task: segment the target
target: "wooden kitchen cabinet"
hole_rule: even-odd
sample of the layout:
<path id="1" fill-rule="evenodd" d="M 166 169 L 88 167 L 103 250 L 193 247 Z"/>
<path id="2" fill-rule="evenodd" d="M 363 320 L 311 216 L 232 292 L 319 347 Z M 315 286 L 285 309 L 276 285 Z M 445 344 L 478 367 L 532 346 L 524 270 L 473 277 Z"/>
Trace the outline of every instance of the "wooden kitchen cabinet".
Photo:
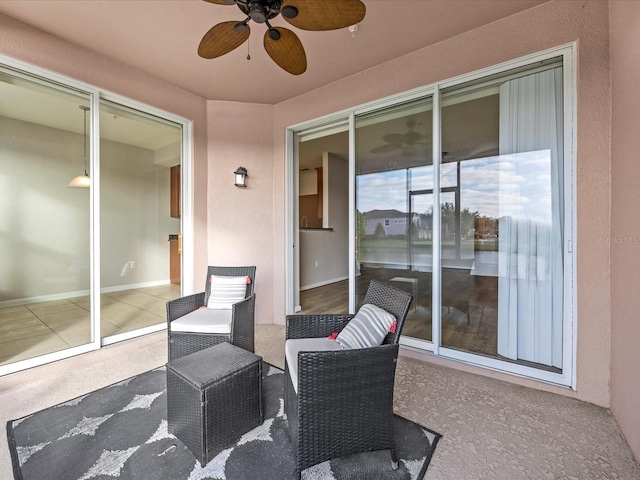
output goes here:
<path id="1" fill-rule="evenodd" d="M 170 249 L 170 284 L 181 284 L 181 262 L 180 258 L 181 254 L 181 239 L 179 234 L 177 235 L 170 235 L 169 239 Z"/>
<path id="2" fill-rule="evenodd" d="M 171 167 L 171 175 L 170 188 L 171 192 L 170 199 L 170 216 L 174 218 L 179 218 L 181 214 L 180 189 L 180 164 L 175 166 Z"/>

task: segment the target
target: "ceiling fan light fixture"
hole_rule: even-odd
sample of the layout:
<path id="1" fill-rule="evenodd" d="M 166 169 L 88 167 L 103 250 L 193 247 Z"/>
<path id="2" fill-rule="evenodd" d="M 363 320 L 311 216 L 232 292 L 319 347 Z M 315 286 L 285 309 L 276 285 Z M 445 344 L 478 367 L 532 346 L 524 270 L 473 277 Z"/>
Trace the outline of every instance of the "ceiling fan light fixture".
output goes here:
<path id="1" fill-rule="evenodd" d="M 281 38 L 281 34 L 280 33 L 277 29 L 273 28 L 270 28 L 268 31 L 269 38 L 270 38 L 275 41 L 279 40 Z"/>
<path id="2" fill-rule="evenodd" d="M 246 23 L 242 22 L 238 22 L 238 23 L 234 25 L 233 30 L 238 33 L 242 33 L 246 31 L 248 29 L 248 25 Z"/>
<path id="3" fill-rule="evenodd" d="M 257 1 L 253 1 L 250 6 L 249 15 L 254 22 L 259 23 L 263 23 L 267 21 L 268 13 L 265 8 L 261 3 Z"/>
<path id="4" fill-rule="evenodd" d="M 284 17 L 290 19 L 294 18 L 298 15 L 299 11 L 298 10 L 295 6 L 288 5 L 283 8 L 281 12 Z"/>

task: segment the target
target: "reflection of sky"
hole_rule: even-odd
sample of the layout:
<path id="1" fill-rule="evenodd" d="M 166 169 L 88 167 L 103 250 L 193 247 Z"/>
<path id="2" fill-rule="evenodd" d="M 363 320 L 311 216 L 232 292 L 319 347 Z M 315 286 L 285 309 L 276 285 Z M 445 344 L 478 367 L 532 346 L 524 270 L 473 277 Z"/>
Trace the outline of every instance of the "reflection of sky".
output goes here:
<path id="1" fill-rule="evenodd" d="M 549 222 L 551 218 L 551 162 L 549 150 L 542 150 L 462 161 L 460 174 L 461 182 L 461 208 L 467 208 L 489 217 L 511 216 Z M 395 209 L 403 212 L 407 212 L 407 170 L 398 170 L 357 176 L 357 207 L 359 211 L 364 212 L 376 209 Z M 410 190 L 432 190 L 432 166 L 411 168 L 410 175 Z M 456 162 L 442 164 L 441 187 L 456 186 Z M 449 201 L 447 196 L 442 196 L 442 201 Z"/>
<path id="2" fill-rule="evenodd" d="M 356 181 L 357 194 L 356 197 L 356 209 L 361 212 L 366 212 L 377 209 L 385 210 L 388 209 L 395 209 L 402 212 L 407 212 L 407 198 L 406 179 L 407 173 L 404 168 L 403 170 L 399 170 L 368 174 L 357 176 Z"/>

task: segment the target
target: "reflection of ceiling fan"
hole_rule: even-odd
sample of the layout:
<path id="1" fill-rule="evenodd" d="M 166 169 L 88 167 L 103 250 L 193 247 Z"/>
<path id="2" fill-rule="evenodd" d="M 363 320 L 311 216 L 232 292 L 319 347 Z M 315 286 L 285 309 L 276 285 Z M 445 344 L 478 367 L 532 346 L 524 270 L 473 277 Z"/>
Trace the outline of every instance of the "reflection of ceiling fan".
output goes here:
<path id="1" fill-rule="evenodd" d="M 243 21 L 229 21 L 220 23 L 212 27 L 203 37 L 198 48 L 198 53 L 202 58 L 211 59 L 221 56 L 233 50 L 249 39 L 250 31 L 249 21 L 266 24 L 267 28 L 263 41 L 265 50 L 275 63 L 290 74 L 299 75 L 306 71 L 307 63 L 305 51 L 297 35 L 287 28 L 272 26 L 269 21 L 281 14 L 285 20 L 295 27 L 305 30 L 322 31 L 344 28 L 362 21 L 367 10 L 361 0 L 204 0 L 210 3 L 222 5 L 236 5 L 246 17 Z"/>
<path id="2" fill-rule="evenodd" d="M 414 127 L 416 126 L 416 122 L 411 120 L 407 124 L 408 132 L 399 134 L 400 133 L 394 133 L 386 134 L 381 137 L 386 144 L 373 148 L 370 152 L 375 154 L 388 153 L 399 151 L 404 155 L 410 156 L 414 154 L 419 145 L 421 147 L 429 144 L 421 141 L 426 139 L 426 137 L 414 131 Z"/>
<path id="3" fill-rule="evenodd" d="M 498 155 L 498 145 L 494 142 L 483 143 L 472 148 L 466 145 L 449 146 L 455 151 L 443 152 L 443 162 L 448 162 L 459 161 L 477 158 L 481 158 Z"/>

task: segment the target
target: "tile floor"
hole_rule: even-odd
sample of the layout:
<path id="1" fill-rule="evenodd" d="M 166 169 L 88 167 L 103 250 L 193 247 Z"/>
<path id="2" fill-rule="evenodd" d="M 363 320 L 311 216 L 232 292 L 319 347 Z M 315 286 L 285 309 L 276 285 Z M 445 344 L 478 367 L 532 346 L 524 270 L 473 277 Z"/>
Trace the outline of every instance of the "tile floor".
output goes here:
<path id="1" fill-rule="evenodd" d="M 90 341 L 90 300 L 88 296 L 75 298 L 0 308 L 0 366 L 15 362 L 81 345 Z M 101 334 L 102 338 L 165 322 L 166 318 L 166 301 L 180 297 L 180 286 L 172 284 L 101 294 Z"/>

